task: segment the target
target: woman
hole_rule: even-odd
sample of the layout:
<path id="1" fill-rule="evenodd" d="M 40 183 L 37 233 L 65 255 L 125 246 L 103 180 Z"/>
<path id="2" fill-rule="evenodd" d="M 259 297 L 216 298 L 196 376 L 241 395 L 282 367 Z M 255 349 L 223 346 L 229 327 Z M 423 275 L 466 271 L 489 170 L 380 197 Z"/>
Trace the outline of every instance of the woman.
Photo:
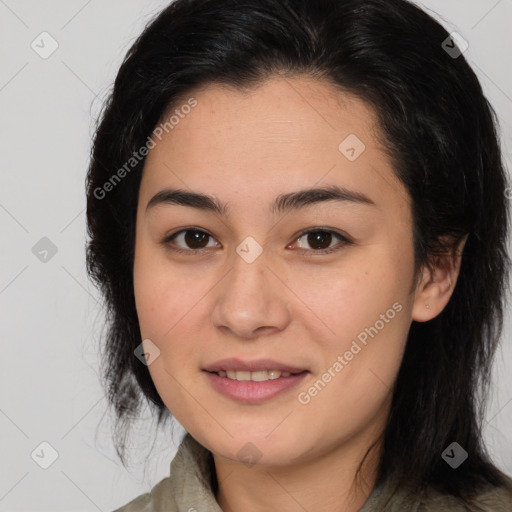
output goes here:
<path id="1" fill-rule="evenodd" d="M 150 23 L 127 54 L 96 132 L 87 183 L 88 269 L 104 294 L 110 315 L 104 378 L 121 427 L 137 414 L 142 398 L 148 399 L 162 424 L 172 416 L 188 431 L 171 466 L 171 476 L 118 511 L 165 511 L 315 510 L 330 511 L 437 510 L 512 510 L 512 481 L 491 464 L 481 438 L 482 400 L 501 329 L 509 261 L 505 247 L 508 228 L 507 189 L 493 113 L 455 38 L 416 6 L 402 0 L 285 0 L 176 0 Z M 125 448 L 120 435 L 118 449 L 122 457 Z"/>

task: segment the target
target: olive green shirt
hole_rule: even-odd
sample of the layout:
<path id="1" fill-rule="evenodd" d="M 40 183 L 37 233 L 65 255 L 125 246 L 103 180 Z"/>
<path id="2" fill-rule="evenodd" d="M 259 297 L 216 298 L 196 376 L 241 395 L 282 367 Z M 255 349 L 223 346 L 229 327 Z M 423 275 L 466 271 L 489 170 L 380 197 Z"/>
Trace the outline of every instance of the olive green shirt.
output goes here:
<path id="1" fill-rule="evenodd" d="M 211 476 L 208 462 L 209 452 L 187 433 L 180 446 L 170 468 L 170 476 L 158 483 L 150 492 L 140 496 L 113 512 L 223 512 L 215 498 L 210 481 Z M 466 512 L 480 509 L 468 508 L 459 500 L 451 496 L 441 494 L 433 490 L 426 491 L 422 496 L 414 495 L 404 490 L 393 494 L 384 484 L 383 486 L 376 486 L 359 512 Z M 501 488 L 490 486 L 488 490 L 477 497 L 476 502 L 482 512 L 512 512 L 512 479 L 507 477 L 507 487 Z"/>

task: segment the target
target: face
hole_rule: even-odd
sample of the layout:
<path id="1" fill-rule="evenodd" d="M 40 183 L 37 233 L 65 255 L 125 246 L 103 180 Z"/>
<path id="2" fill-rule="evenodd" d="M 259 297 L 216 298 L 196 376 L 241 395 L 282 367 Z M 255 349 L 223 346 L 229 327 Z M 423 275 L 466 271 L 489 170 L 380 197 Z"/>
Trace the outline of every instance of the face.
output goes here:
<path id="1" fill-rule="evenodd" d="M 154 142 L 145 162 L 138 203 L 134 271 L 136 308 L 146 351 L 157 355 L 148 367 L 160 396 L 175 418 L 202 444 L 218 456 L 236 461 L 248 458 L 268 465 L 294 464 L 375 438 L 384 427 L 392 394 L 391 390 L 399 368 L 414 307 L 412 218 L 409 195 L 394 175 L 390 160 L 378 142 L 377 116 L 365 102 L 309 77 L 283 78 L 275 77 L 246 93 L 216 84 L 194 91 L 188 108 L 176 107 L 181 115 Z"/>

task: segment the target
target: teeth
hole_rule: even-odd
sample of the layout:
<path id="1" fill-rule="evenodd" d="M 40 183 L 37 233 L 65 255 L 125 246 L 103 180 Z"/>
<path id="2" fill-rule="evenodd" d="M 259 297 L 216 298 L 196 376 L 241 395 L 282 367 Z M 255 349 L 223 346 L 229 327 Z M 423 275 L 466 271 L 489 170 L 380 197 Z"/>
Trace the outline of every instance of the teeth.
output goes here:
<path id="1" fill-rule="evenodd" d="M 222 370 L 217 372 L 218 375 L 222 377 L 226 377 L 233 380 L 244 381 L 251 381 L 260 382 L 269 380 L 273 380 L 282 377 L 287 377 L 291 376 L 291 372 L 282 372 L 277 370 L 273 370 L 265 371 L 267 370 L 251 372 L 247 371 L 233 371 L 235 370 L 222 371 Z"/>

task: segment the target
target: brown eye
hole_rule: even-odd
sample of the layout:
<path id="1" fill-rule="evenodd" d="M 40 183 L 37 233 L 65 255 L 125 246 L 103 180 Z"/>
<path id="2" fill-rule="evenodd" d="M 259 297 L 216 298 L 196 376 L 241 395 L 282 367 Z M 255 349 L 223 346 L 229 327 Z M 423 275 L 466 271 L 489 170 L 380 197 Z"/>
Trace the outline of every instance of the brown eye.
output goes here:
<path id="1" fill-rule="evenodd" d="M 310 232 L 307 236 L 307 243 L 314 249 L 325 249 L 329 247 L 333 238 L 331 233 L 323 231 L 319 231 L 315 232 Z"/>
<path id="2" fill-rule="evenodd" d="M 188 252 L 199 251 L 211 247 L 215 247 L 217 244 L 209 245 L 210 241 L 214 240 L 212 236 L 204 231 L 195 229 L 185 229 L 187 230 L 182 230 L 172 235 L 165 240 L 163 244 L 171 246 L 172 249 L 181 252 Z"/>
<path id="3" fill-rule="evenodd" d="M 208 234 L 200 231 L 187 230 L 185 233 L 184 240 L 188 247 L 194 249 L 200 248 L 204 248 L 207 244 L 209 236 Z"/>
<path id="4" fill-rule="evenodd" d="M 307 253 L 311 253 L 324 254 L 336 251 L 345 245 L 352 243 L 349 239 L 338 233 L 331 230 L 319 229 L 304 232 L 299 238 L 296 239 L 300 249 L 302 249 Z M 337 244 L 331 245 L 336 239 L 340 240 Z"/>

